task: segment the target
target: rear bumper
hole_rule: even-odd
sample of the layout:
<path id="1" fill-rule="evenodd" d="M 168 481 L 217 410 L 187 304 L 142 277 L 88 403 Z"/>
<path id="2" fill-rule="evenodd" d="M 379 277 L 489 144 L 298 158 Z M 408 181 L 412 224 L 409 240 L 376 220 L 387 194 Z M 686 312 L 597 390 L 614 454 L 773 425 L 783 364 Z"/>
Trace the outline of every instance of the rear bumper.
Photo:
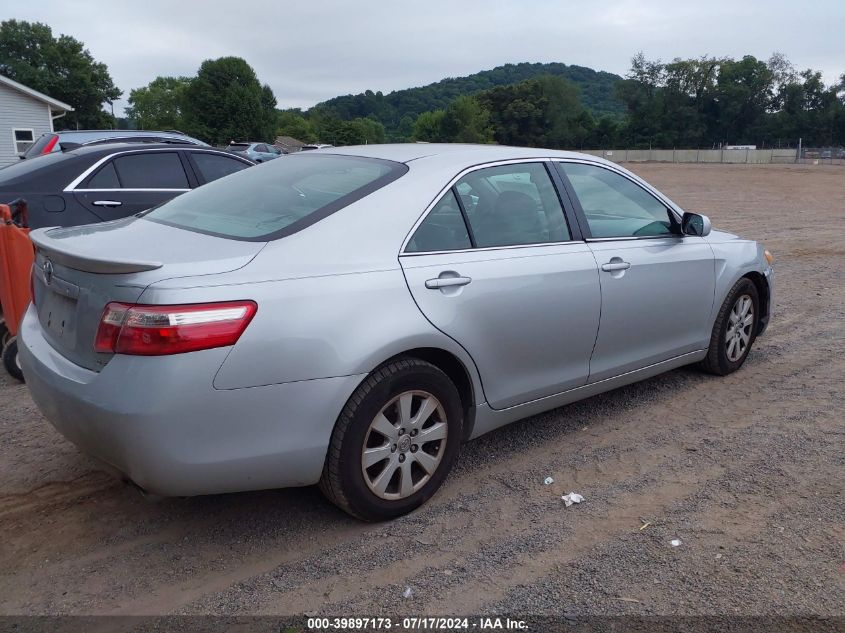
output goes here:
<path id="1" fill-rule="evenodd" d="M 343 405 L 364 376 L 339 377 L 223 391 L 213 388 L 214 376 L 230 349 L 224 348 L 164 357 L 137 357 L 116 355 L 100 373 L 89 371 L 65 359 L 45 340 L 35 311 L 30 307 L 21 324 L 19 352 L 23 370 L 34 401 L 57 430 L 84 451 L 110 464 L 147 491 L 168 496 L 185 496 L 315 484 L 319 479 L 334 423 Z"/>

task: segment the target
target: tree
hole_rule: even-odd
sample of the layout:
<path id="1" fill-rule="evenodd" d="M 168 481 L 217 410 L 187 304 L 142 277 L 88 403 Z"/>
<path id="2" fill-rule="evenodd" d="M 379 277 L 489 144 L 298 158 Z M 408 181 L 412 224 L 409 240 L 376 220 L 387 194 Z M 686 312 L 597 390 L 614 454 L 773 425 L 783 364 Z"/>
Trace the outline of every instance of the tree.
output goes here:
<path id="1" fill-rule="evenodd" d="M 381 123 L 369 118 L 357 118 L 351 121 L 344 121 L 325 113 L 314 125 L 317 136 L 321 141 L 330 143 L 337 146 L 350 145 L 358 145 L 372 143 L 385 143 L 385 128 Z"/>
<path id="2" fill-rule="evenodd" d="M 145 87 L 131 90 L 128 101 L 130 105 L 125 110 L 126 117 L 132 122 L 137 129 L 156 130 L 179 129 L 183 127 L 182 117 L 183 113 L 184 91 L 192 80 L 186 77 L 158 77 Z"/>
<path id="3" fill-rule="evenodd" d="M 65 34 L 55 38 L 48 25 L 10 19 L 0 23 L 0 74 L 73 106 L 74 110 L 55 122 L 58 128 L 93 128 L 114 127 L 113 116 L 103 111 L 103 104 L 118 99 L 122 93 L 114 84 L 105 64 L 95 61 L 83 43 Z"/>
<path id="4" fill-rule="evenodd" d="M 307 143 L 318 141 L 311 122 L 302 115 L 302 111 L 298 109 L 291 109 L 278 112 L 278 120 L 277 135 L 284 136 L 288 136 Z"/>
<path id="5" fill-rule="evenodd" d="M 502 86 L 481 94 L 477 97 L 481 105 L 490 111 L 495 141 L 503 144 L 512 145 L 557 148 L 578 146 L 579 139 L 585 138 L 592 126 L 584 116 L 585 111 L 579 100 L 577 87 L 567 80 L 554 76 L 544 76 L 508 86 Z"/>
<path id="6" fill-rule="evenodd" d="M 246 61 L 237 57 L 225 57 L 203 62 L 196 77 L 184 89 L 183 117 L 185 132 L 220 146 L 233 140 L 272 141 L 276 131 L 275 98 L 269 86 L 261 86 L 254 71 Z"/>
<path id="7" fill-rule="evenodd" d="M 448 142 L 463 143 L 490 143 L 493 139 L 493 132 L 490 122 L 491 114 L 474 97 L 466 96 L 459 96 L 446 109 L 440 122 L 441 137 Z"/>
<path id="8" fill-rule="evenodd" d="M 738 61 L 726 60 L 721 62 L 715 89 L 715 112 L 718 119 L 717 130 L 722 140 L 733 143 L 754 143 L 761 135 L 766 114 L 772 102 L 773 74 L 765 62 L 748 55 Z"/>
<path id="9" fill-rule="evenodd" d="M 443 142 L 442 122 L 445 115 L 444 109 L 420 113 L 414 124 L 412 136 L 413 140 L 428 142 Z"/>

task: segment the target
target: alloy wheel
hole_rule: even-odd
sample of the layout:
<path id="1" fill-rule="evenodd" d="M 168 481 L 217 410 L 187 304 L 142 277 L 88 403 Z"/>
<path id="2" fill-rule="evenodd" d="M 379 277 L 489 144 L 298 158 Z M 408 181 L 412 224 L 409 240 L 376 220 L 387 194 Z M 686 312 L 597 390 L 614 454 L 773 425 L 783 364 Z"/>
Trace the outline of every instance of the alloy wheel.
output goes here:
<path id="1" fill-rule="evenodd" d="M 742 294 L 735 302 L 730 312 L 728 325 L 725 335 L 726 354 L 729 361 L 736 362 L 741 359 L 750 344 L 754 319 L 754 310 L 752 298 L 746 294 Z"/>
<path id="2" fill-rule="evenodd" d="M 375 495 L 385 500 L 395 500 L 407 498 L 424 486 L 435 473 L 443 458 L 447 442 L 448 428 L 444 407 L 434 395 L 425 391 L 404 391 L 394 397 L 380 410 L 371 423 L 365 437 L 361 455 L 361 467 L 366 484 Z"/>

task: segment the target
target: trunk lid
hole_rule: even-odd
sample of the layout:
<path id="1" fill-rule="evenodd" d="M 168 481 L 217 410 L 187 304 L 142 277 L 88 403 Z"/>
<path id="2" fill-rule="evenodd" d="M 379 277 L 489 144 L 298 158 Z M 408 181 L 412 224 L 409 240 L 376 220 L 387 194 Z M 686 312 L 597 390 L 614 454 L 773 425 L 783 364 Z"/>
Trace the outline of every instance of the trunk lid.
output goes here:
<path id="1" fill-rule="evenodd" d="M 148 285 L 164 279 L 225 273 L 243 267 L 257 255 L 266 243 L 231 240 L 192 232 L 138 218 L 132 217 L 106 223 L 66 228 L 38 229 L 30 234 L 36 249 L 36 258 L 33 270 L 33 286 L 35 305 L 45 337 L 58 352 L 78 365 L 98 371 L 109 361 L 111 355 L 94 352 L 94 339 L 104 307 L 111 301 L 135 303 Z"/>

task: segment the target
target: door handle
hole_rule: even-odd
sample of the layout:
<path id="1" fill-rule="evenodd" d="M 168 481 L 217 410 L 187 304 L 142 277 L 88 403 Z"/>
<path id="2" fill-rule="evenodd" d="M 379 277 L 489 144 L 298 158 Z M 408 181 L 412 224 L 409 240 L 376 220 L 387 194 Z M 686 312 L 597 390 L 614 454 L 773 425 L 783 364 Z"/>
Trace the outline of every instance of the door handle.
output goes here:
<path id="1" fill-rule="evenodd" d="M 627 270 L 631 267 L 630 263 L 622 261 L 613 261 L 604 264 L 600 267 L 603 271 L 610 272 L 623 270 Z"/>
<path id="2" fill-rule="evenodd" d="M 110 200 L 98 200 L 91 203 L 95 206 L 102 207 L 118 207 L 122 205 L 122 202 L 118 201 Z"/>
<path id="3" fill-rule="evenodd" d="M 449 287 L 454 287 L 468 285 L 472 280 L 468 277 L 457 276 L 459 277 L 442 277 L 431 279 L 425 281 L 425 287 L 429 289 L 437 289 Z"/>

